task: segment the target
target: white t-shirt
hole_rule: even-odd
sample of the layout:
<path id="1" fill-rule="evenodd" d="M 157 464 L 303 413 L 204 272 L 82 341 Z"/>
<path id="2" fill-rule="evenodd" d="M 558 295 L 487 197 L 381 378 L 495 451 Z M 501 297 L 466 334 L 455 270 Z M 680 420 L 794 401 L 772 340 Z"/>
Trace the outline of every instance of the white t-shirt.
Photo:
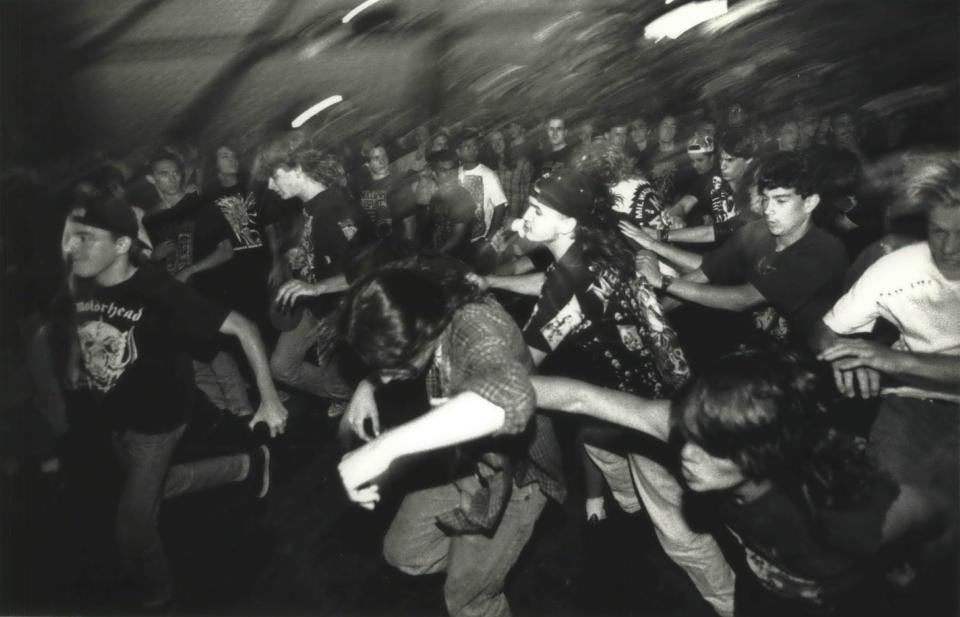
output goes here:
<path id="1" fill-rule="evenodd" d="M 473 240 L 483 237 L 488 231 L 492 220 L 494 208 L 502 204 L 506 204 L 507 200 L 497 174 L 489 168 L 482 164 L 477 164 L 474 168 L 468 171 L 461 167 L 459 171 L 459 182 L 471 195 L 478 206 L 478 210 L 475 223 L 473 227 Z"/>
<path id="2" fill-rule="evenodd" d="M 892 347 L 896 350 L 919 353 L 932 353 L 960 356 L 960 281 L 948 281 L 937 268 L 932 258 L 928 244 L 924 242 L 902 248 L 881 258 L 868 268 L 850 289 L 823 318 L 824 323 L 832 330 L 840 335 L 872 331 L 878 317 L 882 317 L 896 326 L 901 335 Z M 960 401 L 960 394 L 953 392 L 938 392 L 903 386 L 883 389 L 885 393 L 924 398 L 936 398 Z"/>

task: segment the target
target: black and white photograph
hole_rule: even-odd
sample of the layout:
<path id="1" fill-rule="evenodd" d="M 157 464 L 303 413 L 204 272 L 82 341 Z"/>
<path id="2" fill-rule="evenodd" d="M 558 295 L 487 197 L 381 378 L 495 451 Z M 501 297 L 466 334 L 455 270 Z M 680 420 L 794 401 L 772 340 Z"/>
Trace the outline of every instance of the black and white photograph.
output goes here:
<path id="1" fill-rule="evenodd" d="M 0 615 L 33 617 L 960 617 L 960 7 L 955 0 L 0 0 Z"/>

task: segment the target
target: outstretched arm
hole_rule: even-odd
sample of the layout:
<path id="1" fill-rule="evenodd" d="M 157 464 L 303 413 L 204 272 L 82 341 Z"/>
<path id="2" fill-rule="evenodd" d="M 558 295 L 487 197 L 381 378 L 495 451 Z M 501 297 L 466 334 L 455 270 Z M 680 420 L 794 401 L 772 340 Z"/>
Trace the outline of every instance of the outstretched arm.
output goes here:
<path id="1" fill-rule="evenodd" d="M 260 422 L 266 422 L 272 437 L 285 430 L 288 413 L 280 400 L 272 380 L 265 348 L 256 326 L 237 312 L 231 311 L 219 329 L 221 333 L 234 336 L 238 339 L 254 374 L 260 395 L 260 406 L 250 422 L 251 428 Z"/>
<path id="2" fill-rule="evenodd" d="M 506 416 L 506 411 L 475 392 L 466 391 L 452 397 L 446 402 L 417 418 L 382 435 L 344 456 L 339 465 L 340 475 L 349 497 L 363 507 L 371 510 L 379 499 L 377 486 L 364 487 L 364 485 L 380 476 L 395 460 L 403 456 L 425 452 L 474 440 L 491 434 L 504 427 Z"/>
<path id="3" fill-rule="evenodd" d="M 586 383 L 566 378 L 533 376 L 531 380 L 537 395 L 538 407 L 587 416 L 646 433 L 664 441 L 668 439 L 670 431 L 670 401 L 644 399 L 631 394 L 599 387 Z"/>

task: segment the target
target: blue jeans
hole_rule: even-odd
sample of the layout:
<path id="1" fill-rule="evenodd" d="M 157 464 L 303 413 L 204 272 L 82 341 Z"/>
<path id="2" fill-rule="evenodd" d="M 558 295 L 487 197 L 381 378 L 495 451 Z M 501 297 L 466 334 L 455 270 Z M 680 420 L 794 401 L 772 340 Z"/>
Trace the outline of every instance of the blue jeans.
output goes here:
<path id="1" fill-rule="evenodd" d="M 275 379 L 287 385 L 310 393 L 321 398 L 348 400 L 352 394 L 353 389 L 344 382 L 332 354 L 337 333 L 336 311 L 320 319 L 309 310 L 305 310 L 299 323 L 293 330 L 282 332 L 279 337 L 270 361 L 271 372 Z M 318 364 L 314 365 L 306 361 L 307 354 L 315 344 L 319 350 Z"/>
<path id="2" fill-rule="evenodd" d="M 492 538 L 479 534 L 448 536 L 436 524 L 437 516 L 461 506 L 461 493 L 477 490 L 480 482 L 474 477 L 456 482 L 414 492 L 405 497 L 384 539 L 384 555 L 387 562 L 407 574 L 416 575 L 445 571 L 444 597 L 449 614 L 455 617 L 505 617 L 511 614 L 503 589 L 506 577 L 531 535 L 537 520 L 547 499 L 536 483 L 520 488 L 515 485 L 501 520 Z"/>
<path id="3" fill-rule="evenodd" d="M 170 460 L 184 432 L 185 424 L 169 432 L 157 434 L 144 434 L 131 431 L 115 432 L 111 441 L 122 471 L 123 479 L 116 520 L 116 533 L 121 560 L 125 570 L 131 574 L 137 585 L 141 603 L 145 606 L 160 606 L 172 599 L 173 585 L 158 529 L 158 514 L 161 500 L 243 480 L 249 468 L 249 457 L 244 453 L 170 466 Z"/>

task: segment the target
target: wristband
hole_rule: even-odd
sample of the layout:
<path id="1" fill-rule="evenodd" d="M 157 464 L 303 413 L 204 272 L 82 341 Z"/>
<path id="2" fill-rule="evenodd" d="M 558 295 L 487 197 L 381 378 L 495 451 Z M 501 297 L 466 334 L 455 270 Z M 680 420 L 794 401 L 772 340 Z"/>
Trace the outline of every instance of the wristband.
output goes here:
<path id="1" fill-rule="evenodd" d="M 661 242 L 669 242 L 668 236 L 670 229 L 668 228 L 661 228 L 658 232 L 658 240 Z"/>
<path id="2" fill-rule="evenodd" d="M 661 283 L 659 289 L 662 291 L 666 291 L 669 286 L 674 282 L 676 277 L 664 273 L 661 277 Z"/>

